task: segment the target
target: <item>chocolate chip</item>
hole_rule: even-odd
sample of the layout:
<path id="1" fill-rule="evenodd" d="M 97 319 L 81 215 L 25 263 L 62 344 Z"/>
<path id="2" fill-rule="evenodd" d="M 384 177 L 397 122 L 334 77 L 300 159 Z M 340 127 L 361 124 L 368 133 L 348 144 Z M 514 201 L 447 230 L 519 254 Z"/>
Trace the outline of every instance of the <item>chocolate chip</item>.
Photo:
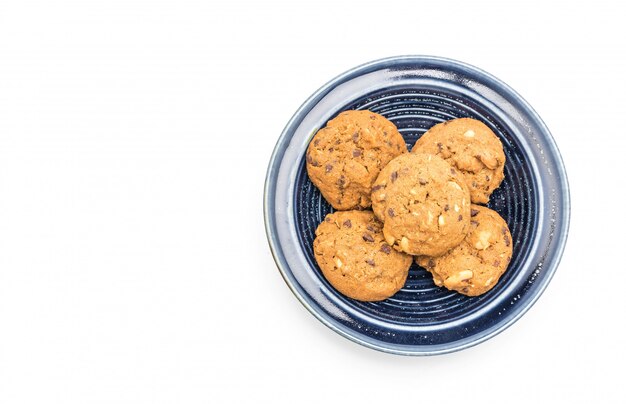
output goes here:
<path id="1" fill-rule="evenodd" d="M 435 267 L 435 263 L 433 259 L 429 259 L 428 264 L 427 262 L 427 266 L 430 270 L 431 269 Z"/>
<path id="2" fill-rule="evenodd" d="M 372 186 L 371 192 L 374 192 L 380 189 L 385 187 L 385 185 L 377 185 L 373 187 Z"/>
<path id="3" fill-rule="evenodd" d="M 366 260 L 365 262 L 371 266 L 375 266 L 375 264 L 374 260 L 370 259 Z"/>
<path id="4" fill-rule="evenodd" d="M 328 152 L 332 152 L 330 153 L 334 152 L 334 148 L 332 147 L 331 146 L 328 150 L 330 151 Z"/>
<path id="5" fill-rule="evenodd" d="M 352 226 L 351 220 L 347 220 L 345 221 L 344 221 L 343 225 L 348 228 L 351 228 Z"/>
<path id="6" fill-rule="evenodd" d="M 359 137 L 359 133 L 357 132 L 355 132 L 352 136 L 352 138 L 353 142 L 357 142 Z"/>
<path id="7" fill-rule="evenodd" d="M 493 264 L 494 267 L 499 267 L 500 265 L 500 260 L 496 259 Z"/>
<path id="8" fill-rule="evenodd" d="M 371 225 L 369 225 L 365 228 L 368 228 L 366 229 L 372 232 L 376 232 L 376 229 Z"/>
<path id="9" fill-rule="evenodd" d="M 477 188 L 478 186 L 476 182 L 474 181 L 472 181 L 472 184 L 471 184 L 473 188 Z"/>
<path id="10" fill-rule="evenodd" d="M 475 209 L 471 209 L 470 214 L 471 212 L 471 217 L 475 217 L 479 212 L 479 211 Z"/>
<path id="11" fill-rule="evenodd" d="M 358 157 L 362 155 L 361 150 L 357 149 L 354 149 L 352 153 L 353 157 Z"/>
<path id="12" fill-rule="evenodd" d="M 385 131 L 383 131 L 383 133 L 384 137 L 388 136 L 387 132 Z"/>
<path id="13" fill-rule="evenodd" d="M 398 177 L 398 173 L 399 172 L 395 171 L 391 173 L 390 178 L 392 183 L 395 182 Z"/>
<path id="14" fill-rule="evenodd" d="M 463 216 L 461 215 L 458 216 L 458 221 L 462 221 L 463 220 Z"/>
<path id="15" fill-rule="evenodd" d="M 451 168 L 450 171 L 452 175 L 456 175 L 456 170 L 453 168 Z"/>
<path id="16" fill-rule="evenodd" d="M 393 209 L 391 208 L 389 208 L 388 211 L 388 213 L 390 217 L 394 217 L 395 215 L 395 213 Z"/>
<path id="17" fill-rule="evenodd" d="M 421 178 L 418 180 L 420 185 L 426 185 L 427 183 L 427 181 Z"/>
<path id="18" fill-rule="evenodd" d="M 376 118 L 376 116 L 374 115 L 370 115 L 370 119 L 375 120 Z"/>
<path id="19" fill-rule="evenodd" d="M 318 146 L 320 141 L 319 139 L 315 139 L 313 143 L 315 145 L 313 146 Z"/>
<path id="20" fill-rule="evenodd" d="M 444 207 L 444 211 L 447 211 L 445 212 L 449 211 L 450 207 L 447 203 Z"/>
<path id="21" fill-rule="evenodd" d="M 368 233 L 364 233 L 362 237 L 364 241 L 370 242 L 374 242 L 374 238 Z"/>
<path id="22" fill-rule="evenodd" d="M 490 176 L 488 175 L 486 175 L 486 181 L 489 182 L 490 180 Z"/>
<path id="23" fill-rule="evenodd" d="M 389 255 L 391 252 L 391 247 L 387 244 L 382 244 L 380 250 L 380 251 L 384 252 L 384 253 Z"/>
<path id="24" fill-rule="evenodd" d="M 330 216 L 327 216 L 325 219 L 325 221 L 330 223 L 331 221 L 332 223 L 332 220 Z"/>
<path id="25" fill-rule="evenodd" d="M 333 169 L 333 165 L 329 164 L 328 163 L 325 167 L 326 174 L 327 173 L 328 173 Z"/>
<path id="26" fill-rule="evenodd" d="M 443 147 L 442 143 L 437 143 L 438 150 L 440 153 L 443 149 Z"/>
<path id="27" fill-rule="evenodd" d="M 479 224 L 479 222 L 472 220 L 471 219 L 470 223 L 475 226 L 478 226 Z"/>
<path id="28" fill-rule="evenodd" d="M 505 245 L 507 246 L 510 246 L 510 239 L 506 233 L 504 236 Z"/>
<path id="29" fill-rule="evenodd" d="M 507 232 L 507 231 L 506 227 L 502 227 L 501 231 L 504 236 Z"/>
<path id="30" fill-rule="evenodd" d="M 306 158 L 307 163 L 314 167 L 319 167 L 320 165 L 320 163 L 314 160 L 310 154 L 308 154 L 307 153 Z"/>
<path id="31" fill-rule="evenodd" d="M 335 145 L 339 145 L 341 143 L 340 139 L 338 139 L 335 141 Z"/>
<path id="32" fill-rule="evenodd" d="M 343 175 L 341 175 L 339 179 L 337 180 L 337 184 L 342 190 L 345 186 L 345 181 L 346 183 L 345 176 Z"/>
<path id="33" fill-rule="evenodd" d="M 463 293 L 468 293 L 469 289 L 468 287 L 463 287 L 462 290 Z"/>

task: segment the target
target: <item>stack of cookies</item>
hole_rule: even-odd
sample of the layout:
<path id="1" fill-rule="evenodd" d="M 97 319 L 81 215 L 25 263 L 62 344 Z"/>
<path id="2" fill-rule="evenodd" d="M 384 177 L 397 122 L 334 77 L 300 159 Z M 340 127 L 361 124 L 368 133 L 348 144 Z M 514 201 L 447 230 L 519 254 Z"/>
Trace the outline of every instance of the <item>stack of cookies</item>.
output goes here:
<path id="1" fill-rule="evenodd" d="M 314 244 L 315 258 L 326 279 L 342 294 L 361 301 L 379 301 L 390 297 L 403 287 L 413 259 L 432 274 L 436 284 L 469 296 L 479 295 L 491 289 L 507 268 L 512 252 L 511 236 L 507 224 L 498 213 L 483 206 L 503 179 L 505 157 L 501 142 L 489 128 L 479 121 L 467 118 L 456 119 L 433 126 L 417 141 L 410 153 L 395 125 L 380 115 L 369 111 L 344 111 L 315 134 L 306 153 L 307 171 L 312 182 L 336 211 L 328 215 L 317 229 Z"/>

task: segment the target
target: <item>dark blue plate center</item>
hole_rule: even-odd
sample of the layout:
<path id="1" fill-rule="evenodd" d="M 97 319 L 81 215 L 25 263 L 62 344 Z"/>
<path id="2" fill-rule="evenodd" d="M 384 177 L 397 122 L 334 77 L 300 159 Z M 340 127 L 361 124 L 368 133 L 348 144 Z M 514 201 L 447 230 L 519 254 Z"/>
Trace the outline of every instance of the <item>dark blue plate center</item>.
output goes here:
<path id="1" fill-rule="evenodd" d="M 509 225 L 514 243 L 514 250 L 510 267 L 514 268 L 525 260 L 533 241 L 533 229 L 537 220 L 535 208 L 536 185 L 532 180 L 531 169 L 524 152 L 508 128 L 484 107 L 460 94 L 445 93 L 440 90 L 399 89 L 381 91 L 370 94 L 338 109 L 335 115 L 344 110 L 353 109 L 368 109 L 384 116 L 396 125 L 410 148 L 423 133 L 435 124 L 455 118 L 468 117 L 480 120 L 492 129 L 502 141 L 506 155 L 505 178 L 502 184 L 492 195 L 488 207 L 498 211 Z M 486 294 L 476 297 L 469 297 L 435 286 L 429 272 L 413 263 L 405 287 L 392 297 L 382 302 L 360 302 L 335 293 L 348 304 L 374 318 L 406 325 L 434 325 L 460 318 L 472 312 L 501 291 L 511 278 L 512 271 L 507 271 L 496 286 Z M 317 269 L 317 275 L 325 282 L 313 256 L 313 243 L 316 228 L 326 215 L 333 210 L 307 176 L 305 162 L 301 161 L 297 177 L 294 210 L 299 234 L 310 264 Z"/>

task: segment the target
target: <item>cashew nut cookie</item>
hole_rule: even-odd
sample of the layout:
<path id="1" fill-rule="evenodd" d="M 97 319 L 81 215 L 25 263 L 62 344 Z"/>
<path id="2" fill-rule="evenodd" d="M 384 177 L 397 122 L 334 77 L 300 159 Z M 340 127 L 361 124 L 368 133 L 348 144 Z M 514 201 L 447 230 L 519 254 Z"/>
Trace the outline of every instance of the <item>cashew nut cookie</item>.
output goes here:
<path id="1" fill-rule="evenodd" d="M 512 238 L 506 222 L 498 213 L 488 208 L 477 205 L 471 205 L 471 221 L 470 232 L 460 245 L 441 256 L 436 258 L 421 256 L 416 258 L 416 262 L 432 273 L 435 284 L 469 296 L 481 295 L 494 287 L 509 265 L 512 254 Z"/>
<path id="2" fill-rule="evenodd" d="M 313 184 L 319 189 L 326 200 L 337 210 L 364 209 L 371 206 L 370 196 L 372 184 L 380 171 L 391 159 L 408 151 L 404 140 L 393 123 L 380 115 L 366 110 L 361 111 L 352 110 L 343 112 L 328 122 L 326 126 L 318 131 L 309 145 L 306 155 L 306 165 L 308 174 Z"/>
<path id="3" fill-rule="evenodd" d="M 381 171 L 372 189 L 372 206 L 375 214 L 384 224 L 383 231 L 386 241 L 396 249 L 414 255 L 439 256 L 460 243 L 468 233 L 470 221 L 470 194 L 461 174 L 442 159 L 434 155 L 410 153 L 396 157 Z"/>
<path id="4" fill-rule="evenodd" d="M 363 301 L 378 301 L 383 300 L 393 295 L 402 288 L 405 283 L 413 257 L 396 251 L 385 242 L 381 229 L 382 225 L 371 211 L 354 211 L 339 211 L 329 214 L 316 230 L 316 237 L 313 245 L 315 258 L 324 276 L 333 287 L 346 296 Z"/>
<path id="5" fill-rule="evenodd" d="M 469 188 L 472 202 L 482 204 L 488 203 L 490 194 L 500 185 L 504 177 L 505 156 L 501 142 L 491 129 L 481 122 L 470 118 L 460 118 L 437 124 L 428 130 L 416 143 L 412 149 L 413 153 L 426 153 L 435 154 L 444 159 L 462 173 Z"/>

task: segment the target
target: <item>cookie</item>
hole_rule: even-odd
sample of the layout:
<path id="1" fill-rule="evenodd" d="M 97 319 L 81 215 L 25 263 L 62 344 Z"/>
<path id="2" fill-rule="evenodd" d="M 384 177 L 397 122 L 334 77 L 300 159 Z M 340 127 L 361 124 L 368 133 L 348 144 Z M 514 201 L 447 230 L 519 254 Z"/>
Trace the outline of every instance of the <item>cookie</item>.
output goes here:
<path id="1" fill-rule="evenodd" d="M 470 214 L 470 194 L 461 174 L 442 159 L 434 155 L 410 153 L 396 157 L 381 171 L 372 189 L 372 206 L 375 214 L 384 224 L 383 231 L 386 241 L 399 251 L 415 255 L 439 256 L 461 243 L 469 230 Z"/>
<path id="2" fill-rule="evenodd" d="M 382 225 L 371 211 L 340 211 L 329 214 L 316 230 L 316 237 L 313 245 L 316 260 L 325 278 L 341 293 L 351 298 L 363 301 L 378 301 L 383 300 L 393 295 L 402 288 L 405 283 L 412 260 L 411 256 L 396 251 L 385 242 L 381 229 Z"/>
<path id="3" fill-rule="evenodd" d="M 438 124 L 429 129 L 416 143 L 411 150 L 415 153 L 426 153 L 435 154 L 444 159 L 456 169 L 461 172 L 469 188 L 472 202 L 480 204 L 488 204 L 491 193 L 500 185 L 504 177 L 505 156 L 501 142 L 491 129 L 481 122 L 470 118 L 458 118 Z"/>
<path id="4" fill-rule="evenodd" d="M 436 284 L 469 296 L 481 295 L 494 287 L 507 268 L 512 256 L 512 238 L 506 222 L 498 213 L 488 208 L 477 205 L 471 205 L 471 224 L 469 233 L 460 245 L 439 257 L 416 257 L 416 262 L 432 273 L 435 284 Z"/>
<path id="5" fill-rule="evenodd" d="M 343 112 L 327 123 L 327 125 L 316 133 L 308 147 L 306 155 L 306 166 L 309 177 L 315 186 L 319 189 L 326 200 L 337 210 L 363 209 L 371 206 L 370 194 L 372 184 L 383 167 L 393 158 L 408 151 L 404 140 L 393 123 L 380 115 L 366 110 L 362 111 L 352 110 Z"/>

